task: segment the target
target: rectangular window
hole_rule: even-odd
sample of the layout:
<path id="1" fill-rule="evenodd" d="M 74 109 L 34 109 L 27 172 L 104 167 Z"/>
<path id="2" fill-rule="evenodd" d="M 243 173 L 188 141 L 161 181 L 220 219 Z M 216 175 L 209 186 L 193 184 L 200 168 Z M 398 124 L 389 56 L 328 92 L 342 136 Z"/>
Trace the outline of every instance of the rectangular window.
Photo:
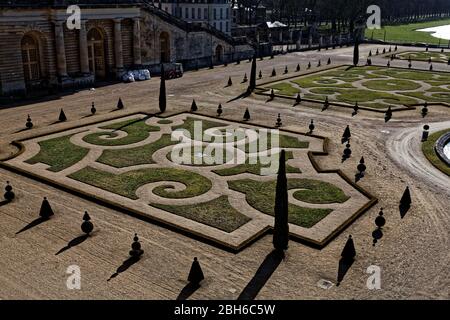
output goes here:
<path id="1" fill-rule="evenodd" d="M 227 20 L 226 25 L 226 32 L 230 32 L 229 27 L 229 23 Z"/>
<path id="2" fill-rule="evenodd" d="M 215 21 L 217 18 L 217 11 L 215 7 L 213 10 L 213 17 Z"/>
<path id="3" fill-rule="evenodd" d="M 187 8 L 185 8 L 185 18 L 188 19 L 189 17 L 189 9 Z"/>
<path id="4" fill-rule="evenodd" d="M 199 20 L 202 19 L 201 14 L 202 13 L 201 8 L 198 8 L 198 17 L 197 17 Z"/>
<path id="5" fill-rule="evenodd" d="M 223 10 L 224 9 L 220 8 L 220 19 L 223 19 Z"/>
<path id="6" fill-rule="evenodd" d="M 228 7 L 226 10 L 226 19 L 229 19 L 229 13 L 230 11 Z"/>
<path id="7" fill-rule="evenodd" d="M 192 14 L 191 19 L 195 19 L 195 8 L 192 8 L 191 13 Z"/>

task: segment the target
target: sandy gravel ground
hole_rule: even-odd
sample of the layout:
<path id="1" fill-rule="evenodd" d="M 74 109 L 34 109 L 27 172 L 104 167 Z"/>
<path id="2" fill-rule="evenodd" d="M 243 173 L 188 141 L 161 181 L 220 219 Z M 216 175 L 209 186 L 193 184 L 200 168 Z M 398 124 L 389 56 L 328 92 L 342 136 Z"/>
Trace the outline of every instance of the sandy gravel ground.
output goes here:
<path id="1" fill-rule="evenodd" d="M 449 299 L 449 194 L 450 178 L 437 171 L 419 153 L 418 136 L 424 123 L 430 124 L 432 131 L 449 126 L 450 112 L 448 108 L 431 106 L 428 118 L 422 119 L 419 110 L 395 113 L 391 122 L 384 124 L 383 115 L 362 111 L 352 119 L 350 110 L 332 107 L 322 114 L 319 106 L 301 105 L 295 108 L 279 99 L 269 103 L 257 96 L 225 104 L 230 98 L 240 94 L 247 86 L 240 83 L 245 72 L 250 73 L 250 63 L 244 62 L 238 65 L 186 73 L 183 78 L 167 82 L 169 112 L 187 110 L 194 97 L 202 112 L 214 115 L 218 104 L 223 103 L 223 117 L 240 120 L 246 106 L 250 109 L 252 123 L 271 125 L 275 124 L 276 114 L 280 113 L 286 128 L 306 129 L 310 119 L 315 119 L 316 133 L 331 138 L 330 155 L 318 160 L 324 168 L 341 168 L 348 176 L 354 176 L 359 156 L 365 156 L 368 174 L 358 183 L 380 199 L 380 203 L 361 217 L 322 250 L 313 249 L 299 243 L 291 242 L 287 255 L 260 292 L 256 299 Z M 185 285 L 192 258 L 198 256 L 206 277 L 201 287 L 189 299 L 236 299 L 272 248 L 269 234 L 238 254 L 230 253 L 161 227 L 146 223 L 4 170 L 0 170 L 0 181 L 10 180 L 15 188 L 17 200 L 0 208 L 0 299 L 175 299 Z M 5 157 L 16 151 L 7 144 L 12 140 L 139 111 L 157 112 L 159 83 L 156 78 L 146 82 L 113 85 L 66 95 L 55 99 L 0 110 L 0 157 Z M 279 79 L 286 64 L 292 72 L 300 62 L 304 73 L 309 60 L 315 66 L 319 57 L 324 63 L 330 55 L 334 65 L 352 62 L 352 47 L 319 52 L 294 53 L 258 62 L 266 80 L 274 65 L 278 69 Z M 317 283 L 321 278 L 336 282 L 339 255 L 349 233 L 355 239 L 357 259 L 339 287 L 334 286 L 327 290 L 318 287 Z M 145 254 L 139 262 L 109 282 L 107 280 L 127 257 L 134 232 L 138 232 Z M 81 244 L 59 255 L 54 254 L 79 234 L 83 210 L 89 211 L 96 228 L 94 235 Z M 43 195 L 48 196 L 56 212 L 53 219 L 20 234 L 14 233 L 36 218 Z M 371 234 L 379 208 L 383 206 L 387 222 L 382 240 L 373 248 Z M 339 141 L 346 124 L 351 124 L 353 157 L 341 164 L 342 146 Z M 81 290 L 68 290 L 66 286 L 66 268 L 77 264 L 81 269 Z M 398 202 L 406 185 L 412 190 L 413 206 L 404 219 L 399 219 Z M 381 290 L 368 290 L 366 268 L 371 265 L 381 266 Z M 23 128 L 28 113 L 37 127 L 31 131 L 16 132 Z M 68 123 L 50 125 L 57 119 L 61 106 L 69 119 Z M 100 115 L 84 118 L 89 112 L 91 101 L 95 101 Z M 112 113 L 119 95 L 124 101 L 126 109 Z M 363 46 L 361 56 L 365 58 L 370 48 L 375 51 L 377 46 Z M 444 64 L 434 64 L 435 70 L 450 71 L 450 67 Z M 386 59 L 373 56 L 373 64 L 386 65 Z M 408 61 L 393 61 L 392 66 L 407 66 Z M 230 75 L 235 83 L 229 88 L 224 88 Z M 416 67 L 428 70 L 428 64 L 415 62 Z"/>

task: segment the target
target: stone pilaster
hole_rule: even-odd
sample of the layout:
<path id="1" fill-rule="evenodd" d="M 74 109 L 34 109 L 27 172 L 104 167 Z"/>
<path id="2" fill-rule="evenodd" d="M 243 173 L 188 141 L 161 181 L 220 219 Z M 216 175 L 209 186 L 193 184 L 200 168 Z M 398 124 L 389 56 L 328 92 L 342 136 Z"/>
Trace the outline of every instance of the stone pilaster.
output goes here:
<path id="1" fill-rule="evenodd" d="M 119 77 L 123 71 L 123 53 L 122 42 L 121 23 L 121 19 L 114 19 L 114 44 L 115 62 L 116 72 Z"/>
<path id="2" fill-rule="evenodd" d="M 79 32 L 79 41 L 80 63 L 80 68 L 81 73 L 86 74 L 90 73 L 89 67 L 88 52 L 87 36 L 86 25 L 86 21 L 81 21 L 81 24 Z"/>
<path id="3" fill-rule="evenodd" d="M 141 39 L 140 22 L 139 18 L 134 18 L 133 31 L 133 48 L 134 64 L 136 65 L 140 65 L 142 64 L 141 53 Z"/>
<path id="4" fill-rule="evenodd" d="M 66 57 L 65 50 L 64 34 L 63 21 L 56 21 L 54 22 L 55 28 L 55 40 L 56 48 L 57 68 L 58 76 L 62 77 L 63 78 L 68 76 L 67 71 Z"/>

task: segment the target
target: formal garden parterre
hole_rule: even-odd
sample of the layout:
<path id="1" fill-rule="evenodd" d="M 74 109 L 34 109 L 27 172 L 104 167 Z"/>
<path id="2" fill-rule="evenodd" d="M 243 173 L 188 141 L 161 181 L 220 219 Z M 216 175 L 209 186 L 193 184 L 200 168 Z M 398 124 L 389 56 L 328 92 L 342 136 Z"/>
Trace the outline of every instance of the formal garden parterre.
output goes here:
<path id="1" fill-rule="evenodd" d="M 53 183 L 92 199 L 130 211 L 135 216 L 165 224 L 197 237 L 203 238 L 233 250 L 238 250 L 273 227 L 277 162 L 269 175 L 263 171 L 272 165 L 267 159 L 278 159 L 279 149 L 286 149 L 286 171 L 288 175 L 289 209 L 290 230 L 292 237 L 317 246 L 323 246 L 367 207 L 374 203 L 374 199 L 336 171 L 319 172 L 311 161 L 311 153 L 324 153 L 324 138 L 288 131 L 269 131 L 264 144 L 261 127 L 188 113 L 183 113 L 164 118 L 139 114 L 20 141 L 22 152 L 4 164 Z M 182 143 L 183 148 L 178 150 L 189 151 L 186 163 L 181 163 L 173 157 L 178 155 L 172 151 Z M 231 140 L 221 144 L 216 142 L 215 138 L 225 138 L 232 133 L 239 133 Z M 212 158 L 220 153 L 224 162 L 215 163 Z M 201 135 L 194 129 L 201 124 Z"/>
<path id="2" fill-rule="evenodd" d="M 386 111 L 390 106 L 392 110 L 404 109 L 413 106 L 425 103 L 432 104 L 444 104 L 450 102 L 450 74 L 445 72 L 434 72 L 410 69 L 375 66 L 340 66 L 335 68 L 263 84 L 258 87 L 258 93 L 268 95 L 273 90 L 275 96 L 294 99 L 299 93 L 302 99 L 322 103 L 327 99 L 333 105 L 353 107 L 356 103 L 363 108 L 376 111 Z"/>

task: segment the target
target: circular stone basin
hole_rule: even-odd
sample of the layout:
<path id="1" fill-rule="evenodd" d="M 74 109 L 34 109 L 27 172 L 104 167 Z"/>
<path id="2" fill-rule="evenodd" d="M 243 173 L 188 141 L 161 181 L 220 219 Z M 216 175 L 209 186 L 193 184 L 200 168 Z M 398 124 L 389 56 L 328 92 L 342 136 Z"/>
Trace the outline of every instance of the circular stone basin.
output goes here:
<path id="1" fill-rule="evenodd" d="M 444 162 L 449 166 L 450 166 L 450 132 L 447 132 L 439 138 L 436 142 L 435 146 L 435 150 L 440 159 Z"/>
<path id="2" fill-rule="evenodd" d="M 396 79 L 390 79 L 388 80 L 370 80 L 363 83 L 364 86 L 368 88 L 373 90 L 386 91 L 399 91 L 414 90 L 418 89 L 422 86 L 412 81 Z"/>
<path id="3" fill-rule="evenodd" d="M 450 140 L 444 147 L 443 150 L 445 155 L 449 160 L 450 158 Z"/>

